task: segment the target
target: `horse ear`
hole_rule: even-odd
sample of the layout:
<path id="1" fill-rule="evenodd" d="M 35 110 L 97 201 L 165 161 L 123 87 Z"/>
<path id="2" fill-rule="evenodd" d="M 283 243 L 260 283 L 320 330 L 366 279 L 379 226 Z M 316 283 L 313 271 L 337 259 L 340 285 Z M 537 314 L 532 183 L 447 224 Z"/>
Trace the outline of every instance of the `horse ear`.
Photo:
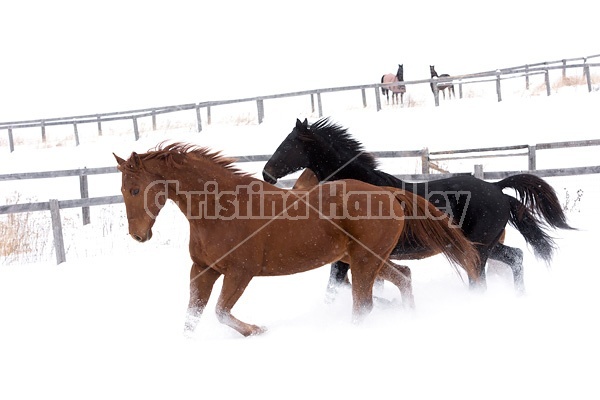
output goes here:
<path id="1" fill-rule="evenodd" d="M 126 161 L 118 156 L 114 153 L 113 154 L 113 155 L 115 158 L 119 166 L 123 165 L 127 162 Z"/>
<path id="2" fill-rule="evenodd" d="M 130 157 L 131 165 L 134 169 L 143 169 L 143 165 L 141 159 L 137 153 L 133 151 Z"/>
<path id="3" fill-rule="evenodd" d="M 308 129 L 308 122 L 306 117 L 305 120 L 303 122 L 303 127 L 307 129 Z"/>
<path id="4" fill-rule="evenodd" d="M 297 117 L 296 124 L 296 128 L 300 128 L 302 127 L 302 123 Z"/>

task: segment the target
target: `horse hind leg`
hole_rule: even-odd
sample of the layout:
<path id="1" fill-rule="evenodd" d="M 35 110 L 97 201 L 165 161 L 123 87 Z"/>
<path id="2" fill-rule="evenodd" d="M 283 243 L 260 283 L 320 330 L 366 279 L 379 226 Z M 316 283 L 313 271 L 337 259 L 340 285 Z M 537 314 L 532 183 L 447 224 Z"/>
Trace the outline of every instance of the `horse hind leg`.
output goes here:
<path id="1" fill-rule="evenodd" d="M 374 254 L 367 250 L 364 249 L 360 250 L 355 250 L 350 252 L 351 262 L 350 266 L 352 273 L 352 282 L 353 314 L 353 322 L 359 323 L 373 310 L 373 286 L 379 272 L 383 267 L 384 263 L 378 255 Z"/>
<path id="2" fill-rule="evenodd" d="M 378 276 L 389 281 L 397 287 L 401 294 L 403 305 L 407 308 L 414 309 L 415 307 L 414 297 L 413 293 L 411 271 L 409 267 L 395 264 L 389 262 L 385 263 Z"/>
<path id="3" fill-rule="evenodd" d="M 521 295 L 525 293 L 525 289 L 523 269 L 523 252 L 521 249 L 508 246 L 498 243 L 492 249 L 489 258 L 500 261 L 508 265 L 512 271 L 515 291 Z"/>
<path id="4" fill-rule="evenodd" d="M 341 261 L 338 261 L 331 264 L 330 275 L 329 280 L 327 286 L 325 300 L 326 303 L 332 303 L 337 296 L 338 290 L 341 286 L 346 285 L 350 285 L 348 278 L 349 265 Z"/>

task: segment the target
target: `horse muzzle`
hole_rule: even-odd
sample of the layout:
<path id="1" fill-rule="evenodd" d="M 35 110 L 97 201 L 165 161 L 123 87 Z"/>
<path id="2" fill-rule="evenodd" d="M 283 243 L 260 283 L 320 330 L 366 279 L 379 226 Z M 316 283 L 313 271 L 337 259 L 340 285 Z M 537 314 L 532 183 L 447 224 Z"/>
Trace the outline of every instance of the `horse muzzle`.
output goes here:
<path id="1" fill-rule="evenodd" d="M 273 184 L 277 183 L 277 178 L 274 177 L 273 174 L 269 173 L 270 172 L 265 169 L 264 168 L 262 175 L 263 173 L 263 180 L 267 182 L 268 183 Z"/>
<path id="2" fill-rule="evenodd" d="M 145 234 L 131 233 L 130 234 L 132 238 L 138 242 L 142 243 L 147 241 L 151 239 L 152 237 L 152 231 L 150 228 Z"/>

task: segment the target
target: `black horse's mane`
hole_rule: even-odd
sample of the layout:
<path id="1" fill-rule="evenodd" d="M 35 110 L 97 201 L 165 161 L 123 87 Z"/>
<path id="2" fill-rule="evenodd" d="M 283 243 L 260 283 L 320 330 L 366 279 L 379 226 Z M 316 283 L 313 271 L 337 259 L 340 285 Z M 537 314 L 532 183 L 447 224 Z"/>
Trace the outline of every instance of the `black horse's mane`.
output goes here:
<path id="1" fill-rule="evenodd" d="M 373 154 L 366 151 L 361 143 L 356 140 L 348 133 L 348 129 L 341 126 L 330 121 L 328 117 L 324 117 L 311 124 L 309 130 L 310 134 L 325 140 L 335 151 L 335 153 L 340 154 L 342 159 L 352 160 L 370 169 L 376 169 L 378 166 L 378 162 Z"/>

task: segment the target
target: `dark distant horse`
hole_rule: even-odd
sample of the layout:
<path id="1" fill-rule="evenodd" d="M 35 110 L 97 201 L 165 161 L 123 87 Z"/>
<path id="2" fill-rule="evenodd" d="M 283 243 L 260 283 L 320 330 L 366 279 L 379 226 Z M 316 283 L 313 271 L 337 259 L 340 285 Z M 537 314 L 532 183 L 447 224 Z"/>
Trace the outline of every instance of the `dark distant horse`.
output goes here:
<path id="1" fill-rule="evenodd" d="M 376 159 L 364 150 L 363 146 L 349 135 L 346 129 L 330 122 L 326 117 L 309 126 L 307 120 L 297 120 L 294 128 L 276 150 L 264 167 L 263 176 L 266 181 L 274 183 L 280 178 L 303 168 L 310 168 L 320 181 L 331 181 L 339 179 L 353 178 L 381 186 L 392 186 L 416 193 L 426 198 L 437 207 L 450 215 L 468 239 L 475 243 L 480 255 L 478 273 L 485 282 L 485 266 L 488 258 L 504 262 L 511 267 L 516 291 L 522 294 L 525 289 L 522 269 L 523 253 L 521 249 L 510 247 L 499 242 L 508 223 L 517 229 L 533 249 L 536 256 L 550 263 L 556 245 L 545 229 L 549 228 L 572 229 L 567 223 L 559 201 L 553 188 L 541 178 L 531 174 L 518 174 L 493 183 L 487 182 L 468 175 L 416 183 L 405 182 L 378 169 Z M 339 262 L 332 266 L 331 283 L 344 281 L 348 268 Z M 418 255 L 423 250 L 408 243 L 405 248 L 405 255 Z M 502 192 L 506 188 L 513 188 L 521 200 Z"/>
<path id="2" fill-rule="evenodd" d="M 389 104 L 389 91 L 393 92 L 392 93 L 392 104 L 398 104 L 398 95 L 399 93 L 402 106 L 403 104 L 403 96 L 406 91 L 406 85 L 392 85 L 395 83 L 404 81 L 403 74 L 403 64 L 398 64 L 398 70 L 396 75 L 390 73 L 383 75 L 381 79 L 381 83 L 389 84 L 381 86 L 382 94 L 386 96 L 388 106 Z"/>
<path id="3" fill-rule="evenodd" d="M 241 321 L 232 315 L 232 309 L 254 276 L 288 275 L 310 270 L 338 260 L 350 263 L 352 270 L 353 319 L 358 322 L 371 311 L 373 304 L 372 288 L 377 276 L 389 280 L 401 289 L 408 283 L 389 258 L 405 253 L 398 243 L 404 236 L 433 252 L 444 254 L 450 261 L 465 267 L 470 278 L 477 280 L 478 255 L 473 245 L 457 230 L 451 228 L 449 217 L 423 198 L 395 188 L 383 188 L 356 180 L 343 180 L 326 183 L 308 191 L 285 190 L 255 178 L 233 167 L 234 161 L 209 150 L 186 144 L 176 143 L 142 154 L 134 153 L 126 160 L 115 155 L 122 178 L 121 190 L 125 205 L 130 236 L 141 243 L 151 239 L 153 224 L 168 200 L 174 202 L 189 221 L 190 233 L 189 253 L 193 263 L 190 275 L 190 296 L 185 328 L 188 333 L 193 332 L 210 297 L 215 282 L 223 275 L 221 291 L 216 306 L 217 319 L 245 336 L 261 334 L 264 328 Z"/>
<path id="4" fill-rule="evenodd" d="M 450 82 L 446 82 L 448 83 L 441 83 L 437 85 L 439 91 L 441 91 L 443 95 L 444 100 L 445 98 L 445 89 L 448 89 L 449 97 L 449 99 L 451 99 L 453 95 L 455 99 L 455 96 L 454 85 Z M 431 78 L 443 78 L 450 77 L 450 75 L 448 74 L 444 74 L 438 75 L 433 65 L 430 65 L 430 70 Z M 434 91 L 434 82 L 430 83 L 430 84 L 432 91 L 433 93 Z"/>

